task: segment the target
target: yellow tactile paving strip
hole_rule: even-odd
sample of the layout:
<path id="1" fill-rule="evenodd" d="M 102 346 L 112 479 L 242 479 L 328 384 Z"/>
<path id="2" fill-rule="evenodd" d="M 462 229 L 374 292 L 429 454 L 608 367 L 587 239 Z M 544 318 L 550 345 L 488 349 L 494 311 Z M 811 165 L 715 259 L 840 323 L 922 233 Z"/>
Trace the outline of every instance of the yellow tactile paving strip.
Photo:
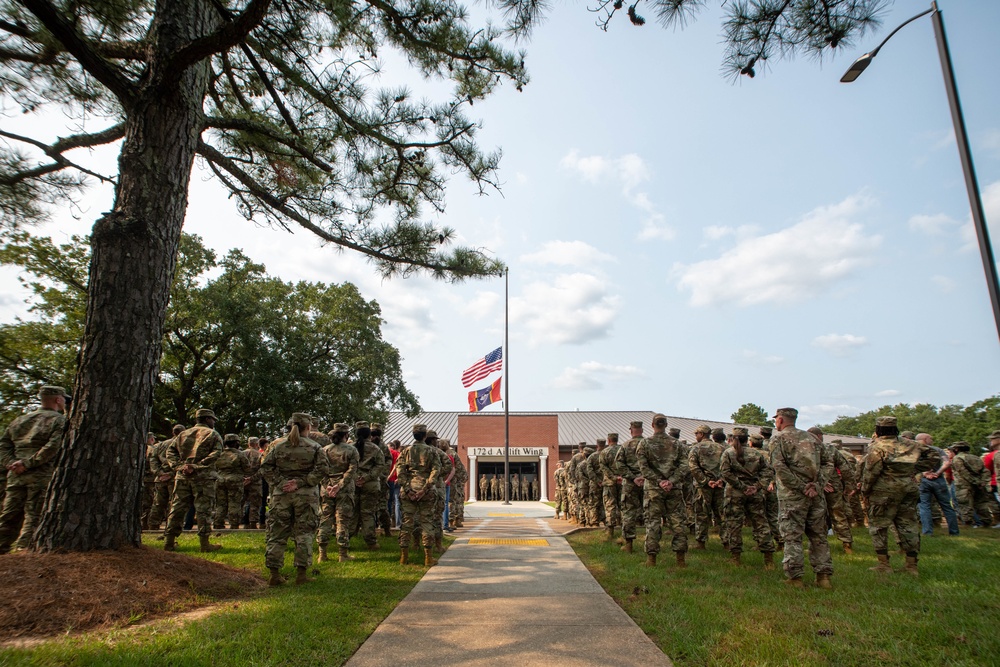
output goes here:
<path id="1" fill-rule="evenodd" d="M 549 546 L 549 542 L 545 539 L 487 538 L 474 538 L 469 538 L 469 545 L 504 545 L 527 546 Z"/>

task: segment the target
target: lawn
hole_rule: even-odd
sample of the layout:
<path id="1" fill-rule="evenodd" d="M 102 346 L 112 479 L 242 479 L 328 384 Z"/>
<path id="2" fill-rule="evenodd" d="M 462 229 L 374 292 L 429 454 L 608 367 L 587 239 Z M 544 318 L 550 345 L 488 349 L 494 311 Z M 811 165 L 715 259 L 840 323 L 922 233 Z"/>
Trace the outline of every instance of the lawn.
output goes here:
<path id="1" fill-rule="evenodd" d="M 836 538 L 829 538 L 834 559 L 833 592 L 816 588 L 807 563 L 806 591 L 785 587 L 779 561 L 772 572 L 764 572 L 760 553 L 744 552 L 742 566 L 729 565 L 716 535 L 711 538 L 708 550 L 688 552 L 688 569 L 678 571 L 668 545 L 655 569 L 645 567 L 641 536 L 636 542 L 636 553 L 628 557 L 603 539 L 603 531 L 586 531 L 569 536 L 570 543 L 601 585 L 677 665 L 1000 665 L 1000 580 L 996 575 L 1000 557 L 1000 530 L 964 530 L 959 538 L 936 536 L 923 539 L 919 579 L 899 572 L 881 578 L 868 570 L 876 561 L 866 529 L 855 530 L 855 555 L 844 555 Z M 898 571 L 904 563 L 903 557 L 892 553 L 892 564 Z M 747 531 L 745 545 L 754 544 Z"/>
<path id="2" fill-rule="evenodd" d="M 352 544 L 355 562 L 313 564 L 315 581 L 304 586 L 284 585 L 242 600 L 221 602 L 215 611 L 195 620 L 160 619 L 144 625 L 58 638 L 26 648 L 0 648 L 0 665 L 87 665 L 114 666 L 161 665 L 264 666 L 321 664 L 333 666 L 343 664 L 425 573 L 421 550 L 411 549 L 411 559 L 422 565 L 399 566 L 396 539 L 380 538 L 381 551 L 368 552 L 356 537 Z M 178 540 L 180 552 L 258 571 L 264 576 L 264 535 L 235 533 L 212 538 L 213 543 L 222 543 L 224 550 L 210 554 L 198 554 L 196 536 L 186 535 Z M 292 552 L 288 551 L 284 573 L 293 577 Z M 149 545 L 162 548 L 162 542 L 149 541 Z"/>

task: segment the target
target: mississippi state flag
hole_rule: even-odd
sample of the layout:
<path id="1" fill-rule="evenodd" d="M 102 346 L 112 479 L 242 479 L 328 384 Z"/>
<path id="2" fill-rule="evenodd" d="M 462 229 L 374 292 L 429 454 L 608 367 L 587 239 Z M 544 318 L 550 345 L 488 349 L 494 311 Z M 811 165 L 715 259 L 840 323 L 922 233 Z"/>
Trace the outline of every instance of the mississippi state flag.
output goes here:
<path id="1" fill-rule="evenodd" d="M 477 361 L 462 373 L 462 383 L 464 387 L 468 387 L 496 371 L 501 370 L 503 365 L 502 358 L 502 347 L 498 347 Z"/>
<path id="2" fill-rule="evenodd" d="M 468 399 L 470 412 L 478 412 L 490 405 L 501 400 L 501 382 L 502 378 L 498 378 L 491 386 L 486 388 L 475 390 L 468 392 Z"/>

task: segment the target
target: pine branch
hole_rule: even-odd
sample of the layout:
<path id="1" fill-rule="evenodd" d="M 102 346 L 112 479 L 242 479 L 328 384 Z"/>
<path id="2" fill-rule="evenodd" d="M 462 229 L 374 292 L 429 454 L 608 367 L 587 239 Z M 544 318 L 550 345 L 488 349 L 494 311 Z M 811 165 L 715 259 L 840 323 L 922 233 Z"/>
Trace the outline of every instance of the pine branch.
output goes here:
<path id="1" fill-rule="evenodd" d="M 98 146 L 110 143 L 124 136 L 124 124 L 120 124 L 96 133 L 80 134 L 58 139 L 55 143 L 48 145 L 32 138 L 0 130 L 0 136 L 34 146 L 51 158 L 54 162 L 0 178 L 0 185 L 10 186 L 68 168 L 73 168 L 83 173 L 94 177 L 103 182 L 114 183 L 114 179 L 98 173 L 75 163 L 64 156 L 64 152 L 77 148 Z"/>
<path id="2" fill-rule="evenodd" d="M 256 133 L 271 139 L 293 150 L 314 165 L 327 173 L 334 172 L 333 166 L 319 158 L 314 151 L 309 150 L 296 141 L 276 131 L 266 124 L 243 118 L 208 117 L 206 121 L 206 127 L 211 128 L 233 130 L 250 133 Z"/>
<path id="3" fill-rule="evenodd" d="M 193 40 L 178 50 L 171 58 L 165 71 L 172 73 L 171 80 L 175 80 L 185 70 L 192 65 L 216 53 L 224 52 L 239 44 L 264 20 L 271 5 L 271 0 L 250 0 L 242 12 L 235 16 L 217 1 L 215 4 L 222 14 L 225 22 L 218 30 L 209 35 Z"/>

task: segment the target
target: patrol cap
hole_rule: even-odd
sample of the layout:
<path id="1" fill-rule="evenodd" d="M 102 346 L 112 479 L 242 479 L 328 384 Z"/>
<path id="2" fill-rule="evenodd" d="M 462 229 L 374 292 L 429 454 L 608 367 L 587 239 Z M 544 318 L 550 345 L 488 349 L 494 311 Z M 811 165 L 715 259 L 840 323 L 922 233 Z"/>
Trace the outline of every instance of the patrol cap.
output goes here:
<path id="1" fill-rule="evenodd" d="M 310 427 L 312 422 L 310 415 L 306 413 L 296 412 L 291 415 L 287 422 L 288 427 L 289 426 L 297 425 L 301 427 Z"/>
<path id="2" fill-rule="evenodd" d="M 732 435 L 737 436 L 748 436 L 748 429 L 744 427 L 739 426 L 735 426 L 732 430 Z"/>
<path id="3" fill-rule="evenodd" d="M 667 418 L 663 413 L 658 413 L 653 416 L 652 421 L 652 425 L 667 425 Z"/>
<path id="4" fill-rule="evenodd" d="M 378 423 L 372 423 L 371 422 L 370 429 L 373 433 L 378 432 L 378 433 L 382 433 L 383 429 L 382 425 Z"/>
<path id="5" fill-rule="evenodd" d="M 842 445 L 843 443 L 843 441 L 842 440 L 838 438 L 839 439 L 833 439 L 830 444 L 837 445 Z"/>
<path id="6" fill-rule="evenodd" d="M 213 410 L 209 409 L 201 408 L 196 411 L 195 416 L 196 419 L 204 418 L 208 418 L 217 419 L 217 418 Z"/>
<path id="7" fill-rule="evenodd" d="M 884 415 L 877 418 L 876 422 L 876 426 L 884 427 L 897 426 L 897 418 L 894 416 L 888 415 Z"/>
<path id="8" fill-rule="evenodd" d="M 72 397 L 70 396 L 63 387 L 54 385 L 44 385 L 39 389 L 38 396 L 40 398 L 48 396 L 61 396 L 68 400 Z"/>
<path id="9" fill-rule="evenodd" d="M 764 439 L 761 435 L 757 434 L 756 434 L 748 436 L 752 444 L 762 444 Z"/>
<path id="10" fill-rule="evenodd" d="M 331 432 L 331 433 L 342 434 L 348 434 L 350 430 L 349 425 L 345 423 L 335 423 Z"/>
<path id="11" fill-rule="evenodd" d="M 773 431 L 772 427 L 768 426 L 760 427 L 760 433 L 764 438 L 768 438 L 772 435 Z"/>
<path id="12" fill-rule="evenodd" d="M 354 425 L 355 432 L 361 429 L 367 429 L 371 430 L 369 422 L 365 421 L 356 421 Z"/>
<path id="13" fill-rule="evenodd" d="M 595 452 L 595 448 L 591 446 L 587 446 L 583 449 L 585 453 L 590 454 Z"/>
<path id="14" fill-rule="evenodd" d="M 912 431 L 904 431 L 900 433 L 900 437 L 907 439 L 914 439 L 916 434 Z"/>
<path id="15" fill-rule="evenodd" d="M 695 428 L 694 433 L 698 434 L 699 433 L 705 434 L 707 435 L 711 434 L 712 430 L 707 424 L 702 424 Z"/>
<path id="16" fill-rule="evenodd" d="M 679 428 L 673 427 L 668 430 L 668 434 L 672 437 L 676 438 L 680 437 L 681 432 Z"/>
<path id="17" fill-rule="evenodd" d="M 783 408 L 779 408 L 772 417 L 773 419 L 779 416 L 793 420 L 797 419 L 798 413 L 797 409 L 789 407 L 785 407 Z"/>
<path id="18" fill-rule="evenodd" d="M 724 435 L 725 433 L 723 428 L 716 428 L 711 430 L 711 435 L 715 436 L 718 435 Z"/>
<path id="19" fill-rule="evenodd" d="M 428 427 L 424 424 L 414 424 L 412 428 L 412 433 L 426 433 Z"/>
<path id="20" fill-rule="evenodd" d="M 239 443 L 239 436 L 234 433 L 227 433 L 224 437 L 224 443 L 234 442 Z"/>
<path id="21" fill-rule="evenodd" d="M 610 442 L 618 442 L 619 438 L 619 434 L 617 433 L 608 433 L 607 436 L 607 441 Z"/>
<path id="22" fill-rule="evenodd" d="M 969 451 L 971 446 L 965 441 L 956 441 L 947 448 L 955 452 L 962 451 Z"/>
<path id="23" fill-rule="evenodd" d="M 597 445 L 599 446 L 606 445 L 606 439 L 600 438 L 596 440 Z"/>
<path id="24" fill-rule="evenodd" d="M 579 444 L 578 442 L 578 447 L 582 448 L 586 446 L 587 443 L 585 442 L 580 442 Z"/>
<path id="25" fill-rule="evenodd" d="M 641 429 L 644 425 L 642 421 L 638 420 L 634 421 L 630 421 L 630 428 L 637 428 Z"/>
<path id="26" fill-rule="evenodd" d="M 438 436 L 435 430 L 427 430 L 425 440 L 429 440 L 438 439 Z"/>
<path id="27" fill-rule="evenodd" d="M 995 430 L 991 433 L 990 433 L 988 437 L 990 440 L 995 439 L 1000 439 L 1000 430 Z"/>

